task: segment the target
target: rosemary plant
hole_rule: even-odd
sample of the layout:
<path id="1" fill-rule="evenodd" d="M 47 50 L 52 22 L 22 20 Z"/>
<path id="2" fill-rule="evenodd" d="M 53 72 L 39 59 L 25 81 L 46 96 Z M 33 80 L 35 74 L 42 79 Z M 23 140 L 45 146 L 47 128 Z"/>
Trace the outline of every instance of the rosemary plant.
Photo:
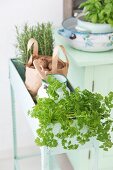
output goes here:
<path id="1" fill-rule="evenodd" d="M 29 39 L 32 38 L 36 39 L 38 41 L 39 51 L 39 55 L 46 55 L 51 56 L 53 52 L 53 48 L 54 42 L 52 31 L 52 24 L 48 22 L 49 23 L 36 23 L 38 24 L 34 26 L 30 26 L 27 24 L 24 25 L 22 30 L 20 30 L 20 28 L 16 26 L 16 38 L 17 40 L 16 47 L 18 51 L 18 57 L 20 61 L 24 64 L 26 64 L 27 63 L 30 56 L 32 52 L 33 51 L 27 52 L 27 44 Z"/>

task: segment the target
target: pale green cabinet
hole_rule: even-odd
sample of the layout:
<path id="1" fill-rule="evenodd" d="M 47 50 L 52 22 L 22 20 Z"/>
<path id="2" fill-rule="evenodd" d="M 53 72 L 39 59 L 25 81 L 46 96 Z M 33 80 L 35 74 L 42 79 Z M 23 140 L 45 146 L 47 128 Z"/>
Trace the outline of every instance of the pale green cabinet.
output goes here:
<path id="1" fill-rule="evenodd" d="M 105 95 L 109 93 L 109 91 L 113 91 L 113 64 L 111 61 L 111 64 L 103 65 L 98 66 L 94 67 L 94 74 L 95 88 L 95 92 L 100 92 Z M 99 165 L 101 170 L 113 170 L 113 148 L 108 151 L 109 152 L 105 152 L 101 150 L 100 149 L 99 156 Z M 113 112 L 112 110 L 111 115 L 113 118 Z M 113 138 L 113 133 L 112 135 L 112 140 Z"/>
<path id="2" fill-rule="evenodd" d="M 56 44 L 63 44 L 65 47 L 67 51 L 68 56 L 70 63 L 68 75 L 68 78 L 74 88 L 78 86 L 82 89 L 88 89 L 93 92 L 98 92 L 104 95 L 108 94 L 110 92 L 108 91 L 113 91 L 113 51 L 98 53 L 92 53 L 79 51 L 72 48 L 68 46 L 62 37 L 56 33 L 55 36 L 55 40 Z M 95 165 L 93 164 L 94 154 L 94 149 L 90 148 L 86 148 L 88 149 L 77 151 L 72 151 L 72 152 L 68 154 L 69 158 L 71 161 L 75 170 L 95 170 Z M 113 148 L 107 152 L 103 152 L 100 148 L 98 152 L 97 169 L 100 170 L 113 170 Z M 111 115 L 112 117 L 112 112 Z"/>

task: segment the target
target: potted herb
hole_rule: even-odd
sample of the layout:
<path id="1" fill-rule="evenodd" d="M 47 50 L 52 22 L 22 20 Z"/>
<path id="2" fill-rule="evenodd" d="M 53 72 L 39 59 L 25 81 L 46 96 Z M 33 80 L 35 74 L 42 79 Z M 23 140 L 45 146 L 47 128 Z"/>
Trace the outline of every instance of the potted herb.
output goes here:
<path id="1" fill-rule="evenodd" d="M 39 72 L 46 72 L 46 74 L 61 73 L 59 74 L 67 75 L 67 73 L 69 65 L 68 59 L 67 57 L 65 48 L 61 45 L 62 46 L 57 46 L 53 48 L 54 44 L 53 33 L 52 24 L 48 23 L 44 23 L 40 24 L 39 23 L 35 26 L 33 26 L 31 27 L 26 24 L 24 26 L 23 30 L 20 32 L 18 28 L 19 27 L 16 27 L 17 39 L 17 44 L 16 46 L 19 52 L 18 57 L 25 67 L 25 83 L 26 87 L 34 99 L 35 101 L 35 97 L 39 88 L 41 85 L 42 81 L 42 77 L 41 77 Z M 61 48 L 61 49 L 64 54 L 66 58 L 66 62 L 63 62 L 58 56 L 59 48 Z M 38 72 L 37 70 L 38 67 Z"/>
<path id="2" fill-rule="evenodd" d="M 83 12 L 85 16 L 79 17 L 78 21 L 78 25 L 82 28 L 83 28 L 93 33 L 106 33 L 113 32 L 113 1 L 111 0 L 88 0 L 85 2 L 81 3 L 80 8 L 84 8 Z"/>
<path id="3" fill-rule="evenodd" d="M 24 25 L 22 30 L 18 27 L 16 25 L 16 37 L 17 41 L 16 46 L 18 52 L 17 56 L 22 63 L 25 64 L 28 62 L 30 55 L 31 57 L 32 51 L 27 52 L 27 44 L 30 38 L 33 38 L 37 40 L 39 48 L 38 51 L 39 49 L 39 55 L 45 55 L 52 56 L 53 50 L 54 41 L 53 37 L 52 28 L 52 24 L 48 22 L 49 23 L 40 23 L 42 24 L 38 23 L 38 24 L 34 26 L 30 26 L 27 24 Z"/>
<path id="4" fill-rule="evenodd" d="M 57 80 L 52 76 L 49 76 L 47 80 L 48 84 L 47 93 L 49 97 L 42 98 L 38 98 L 37 103 L 29 113 L 31 117 L 35 118 L 39 120 L 39 129 L 37 129 L 37 137 L 35 141 L 37 144 L 41 146 L 56 147 L 60 142 L 65 149 L 77 149 L 81 145 L 83 145 L 89 141 L 93 137 L 100 141 L 100 147 L 107 151 L 107 150 L 113 146 L 113 142 L 111 141 L 111 137 L 110 132 L 113 131 L 113 120 L 110 116 L 111 109 L 113 108 L 113 92 L 110 92 L 107 96 L 103 96 L 98 93 L 93 93 L 87 90 L 86 89 L 82 91 L 78 88 L 73 91 L 69 92 L 66 87 L 66 84 L 62 83 Z M 63 94 L 62 97 L 57 93 L 58 88 L 62 89 Z"/>

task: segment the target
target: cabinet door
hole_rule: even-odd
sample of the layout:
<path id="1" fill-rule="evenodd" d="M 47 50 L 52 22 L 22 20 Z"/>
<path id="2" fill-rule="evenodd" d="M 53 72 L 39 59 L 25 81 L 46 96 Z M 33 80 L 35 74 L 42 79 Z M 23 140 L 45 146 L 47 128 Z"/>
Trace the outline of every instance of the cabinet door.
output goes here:
<path id="1" fill-rule="evenodd" d="M 81 88 L 79 89 L 84 89 L 86 88 L 92 91 L 92 85 L 94 73 L 94 68 L 92 66 L 86 67 L 80 67 L 73 61 L 71 57 L 70 58 L 70 65 L 68 75 L 68 79 L 71 83 L 74 88 L 79 87 Z M 69 158 L 71 163 L 72 163 L 74 170 L 93 170 L 93 167 L 95 167 L 94 163 L 95 163 L 93 150 L 92 146 L 88 145 L 87 148 L 77 150 L 73 151 L 69 151 L 67 154 Z M 94 169 L 96 170 L 96 168 Z"/>
<path id="2" fill-rule="evenodd" d="M 91 165 L 92 161 L 91 163 L 90 156 L 90 152 L 88 152 L 88 148 L 86 148 L 81 150 L 69 151 L 67 154 L 69 159 L 73 167 L 73 170 L 92 170 Z"/>
<path id="3" fill-rule="evenodd" d="M 94 67 L 94 87 L 96 92 L 99 92 L 103 94 L 104 95 L 108 94 L 110 92 L 108 91 L 113 91 L 113 65 L 101 65 L 103 66 L 98 66 Z"/>
<path id="4" fill-rule="evenodd" d="M 102 93 L 100 94 L 106 95 L 110 92 L 108 91 L 113 91 L 113 65 L 104 65 L 100 66 L 96 66 L 94 69 L 94 91 L 97 92 Z M 98 170 L 113 170 L 113 149 L 112 147 L 109 151 L 105 152 L 100 149 L 99 156 L 99 165 L 100 169 Z M 111 113 L 111 116 L 113 116 L 113 110 Z M 113 139 L 113 133 L 112 135 L 112 141 Z"/>

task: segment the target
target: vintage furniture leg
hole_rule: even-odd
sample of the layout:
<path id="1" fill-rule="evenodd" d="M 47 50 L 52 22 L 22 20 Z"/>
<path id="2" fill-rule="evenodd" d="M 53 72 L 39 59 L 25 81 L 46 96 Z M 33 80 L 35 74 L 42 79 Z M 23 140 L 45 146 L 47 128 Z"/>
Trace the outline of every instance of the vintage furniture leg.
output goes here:
<path id="1" fill-rule="evenodd" d="M 15 102 L 15 98 L 13 88 L 11 84 L 10 85 L 11 93 L 11 97 L 12 111 L 12 116 L 13 130 L 13 152 L 14 166 L 14 170 L 19 170 L 18 156 L 17 147 L 17 140 L 16 125 L 16 116 L 15 112 L 16 114 Z"/>
<path id="2" fill-rule="evenodd" d="M 50 152 L 47 147 L 41 147 L 41 160 L 42 170 L 50 170 Z M 52 170 L 52 169 L 51 168 L 51 170 Z"/>

